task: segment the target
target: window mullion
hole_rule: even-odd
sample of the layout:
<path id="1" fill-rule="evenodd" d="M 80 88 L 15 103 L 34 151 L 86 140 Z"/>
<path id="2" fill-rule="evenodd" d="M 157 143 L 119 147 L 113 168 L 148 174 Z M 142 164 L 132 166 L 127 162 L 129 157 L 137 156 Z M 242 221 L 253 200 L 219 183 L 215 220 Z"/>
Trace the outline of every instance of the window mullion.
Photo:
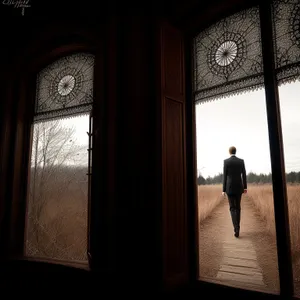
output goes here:
<path id="1" fill-rule="evenodd" d="M 89 146 L 87 150 L 88 152 L 88 170 L 87 174 L 88 178 L 88 229 L 87 233 L 88 237 L 88 243 L 87 254 L 89 262 L 90 267 L 92 263 L 92 258 L 90 248 L 90 236 L 91 216 L 91 188 L 92 168 L 92 159 L 93 139 L 93 111 L 91 111 L 90 115 L 89 128 L 89 132 L 87 133 L 89 138 Z"/>
<path id="2" fill-rule="evenodd" d="M 272 20 L 271 1 L 263 1 L 260 5 L 260 16 L 261 26 L 262 48 L 266 101 L 266 105 L 268 124 L 270 148 L 272 174 L 274 201 L 274 208 L 276 229 L 278 261 L 279 270 L 281 295 L 288 297 L 292 297 L 293 291 L 293 280 L 291 254 L 287 199 L 287 194 L 285 172 L 281 122 L 279 102 L 278 85 L 275 72 L 274 47 L 272 24 Z"/>

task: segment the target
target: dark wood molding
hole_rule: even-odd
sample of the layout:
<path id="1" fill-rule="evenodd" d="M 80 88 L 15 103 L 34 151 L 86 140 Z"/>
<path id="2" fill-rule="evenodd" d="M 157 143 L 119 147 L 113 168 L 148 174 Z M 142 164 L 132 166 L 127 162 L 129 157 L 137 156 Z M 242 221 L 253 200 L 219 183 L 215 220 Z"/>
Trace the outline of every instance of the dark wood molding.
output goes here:
<path id="1" fill-rule="evenodd" d="M 116 103 L 115 94 L 116 90 L 115 77 L 118 71 L 112 66 L 115 59 L 116 49 L 115 41 L 116 37 L 116 25 L 115 20 L 112 20 L 103 28 L 102 45 L 97 48 L 95 65 L 94 94 L 95 99 L 93 107 L 93 153 L 91 187 L 91 201 L 90 206 L 91 212 L 90 229 L 90 250 L 92 259 L 91 270 L 100 272 L 109 278 L 114 275 L 114 267 L 111 257 L 114 253 L 113 241 L 114 235 L 108 233 L 113 231 L 111 222 L 115 220 L 113 216 L 114 206 L 114 190 L 108 188 L 115 184 L 114 167 L 110 162 L 115 160 L 114 147 L 115 137 L 113 124 L 116 120 L 113 114 L 112 105 L 115 109 Z"/>
<path id="2" fill-rule="evenodd" d="M 126 275 L 123 279 L 129 286 L 131 281 L 137 282 L 143 286 L 151 281 L 154 289 L 160 281 L 161 271 L 161 244 L 158 240 L 160 220 L 158 216 L 160 214 L 161 196 L 157 193 L 158 176 L 159 169 L 155 167 L 162 162 L 156 160 L 156 119 L 155 76 L 154 72 L 156 63 L 154 55 L 154 25 L 150 17 L 142 16 L 134 16 L 130 18 L 126 16 L 120 16 L 118 24 L 117 85 L 116 89 L 117 97 L 116 120 L 116 136 L 117 144 L 115 148 L 116 158 L 115 166 L 117 171 L 116 175 L 117 179 L 114 186 L 115 190 L 117 210 L 116 229 L 117 249 L 119 253 L 115 258 L 117 266 L 122 269 L 126 270 Z"/>
<path id="3" fill-rule="evenodd" d="M 104 45 L 102 45 L 106 27 L 106 17 L 99 23 L 95 23 L 93 20 L 80 25 L 74 21 L 57 21 L 41 22 L 40 26 L 36 26 L 35 23 L 26 21 L 24 24 L 20 21 L 19 28 L 14 32 L 14 28 L 8 38 L 12 39 L 12 34 L 16 37 L 10 42 L 13 49 L 12 54 L 14 58 L 11 62 L 10 68 L 15 72 L 19 72 L 21 70 L 25 70 L 29 73 L 37 72 L 53 61 L 63 56 L 76 52 L 86 52 L 95 53 Z"/>
<path id="4" fill-rule="evenodd" d="M 186 91 L 186 135 L 187 179 L 187 204 L 188 218 L 189 248 L 190 282 L 198 281 L 199 275 L 199 232 L 200 228 L 198 220 L 198 201 L 197 178 L 197 162 L 196 127 L 196 123 L 195 104 L 193 95 L 194 65 L 193 35 L 186 33 L 184 42 L 185 48 L 185 65 L 186 73 L 185 71 Z"/>
<path id="5" fill-rule="evenodd" d="M 0 203 L 1 207 L 0 222 L 0 251 L 2 258 L 7 255 L 8 251 L 9 229 L 10 222 L 11 202 L 8 200 L 11 199 L 12 187 L 12 172 L 11 163 L 10 163 L 13 159 L 13 153 L 14 141 L 11 137 L 15 131 L 16 125 L 14 121 L 16 114 L 16 110 L 14 104 L 15 100 L 16 84 L 12 79 L 12 74 L 8 73 L 6 79 L 6 84 L 3 90 L 3 94 L 6 100 L 5 104 L 3 107 L 3 116 L 1 130 L 1 150 L 0 165 L 1 177 L 2 179 L 0 183 Z"/>
<path id="6" fill-rule="evenodd" d="M 214 1 L 214 5 L 210 2 L 203 3 L 203 2 L 196 3 L 187 11 L 179 18 L 177 14 L 177 18 L 170 18 L 173 24 L 185 32 L 192 36 L 196 35 L 203 30 L 221 19 L 233 14 L 252 7 L 257 5 L 261 2 L 258 0 L 231 0 L 229 1 Z"/>
<path id="7" fill-rule="evenodd" d="M 186 104 L 185 93 L 186 95 L 185 85 L 184 40 L 183 33 L 165 22 L 161 24 L 159 35 L 160 57 L 160 90 L 162 135 L 161 149 L 162 153 L 162 234 L 163 260 L 163 280 L 166 288 L 170 289 L 187 283 L 189 279 L 188 240 L 187 210 L 186 155 L 186 133 L 185 120 L 186 116 L 185 109 Z"/>

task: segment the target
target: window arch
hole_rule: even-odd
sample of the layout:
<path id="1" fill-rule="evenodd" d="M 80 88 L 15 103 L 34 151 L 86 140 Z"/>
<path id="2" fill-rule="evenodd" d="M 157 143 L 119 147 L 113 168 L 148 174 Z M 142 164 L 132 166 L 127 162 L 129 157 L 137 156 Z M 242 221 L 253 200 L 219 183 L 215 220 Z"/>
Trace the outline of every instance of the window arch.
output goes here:
<path id="1" fill-rule="evenodd" d="M 94 67 L 94 55 L 80 52 L 62 57 L 45 67 L 37 75 L 31 146 L 31 162 L 29 168 L 29 183 L 27 187 L 27 201 L 25 255 L 43 259 L 55 259 L 69 261 L 88 262 L 88 211 L 90 199 L 91 159 L 91 149 L 90 140 L 92 135 L 90 123 L 93 103 Z"/>
<path id="2" fill-rule="evenodd" d="M 72 258 L 47 256 L 27 255 L 25 246 L 27 235 L 27 223 L 26 216 L 28 194 L 31 181 L 30 172 L 30 158 L 33 151 L 32 139 L 34 135 L 34 128 L 49 123 L 56 123 L 63 119 L 71 124 L 76 118 L 87 119 L 83 128 L 81 136 L 86 144 L 82 150 L 82 155 L 86 157 L 84 170 L 81 174 L 88 183 L 84 192 L 90 200 L 91 196 L 92 166 L 92 147 L 97 148 L 95 136 L 92 141 L 92 132 L 99 124 L 99 114 L 92 111 L 96 104 L 99 109 L 103 105 L 102 98 L 103 82 L 101 81 L 103 69 L 102 58 L 102 42 L 96 38 L 96 32 L 101 29 L 93 30 L 86 28 L 71 27 L 63 33 L 57 26 L 44 29 L 47 34 L 43 35 L 43 30 L 34 34 L 23 44 L 15 55 L 14 62 L 11 66 L 10 78 L 11 88 L 14 92 L 11 97 L 11 112 L 6 111 L 13 116 L 6 125 L 13 133 L 10 137 L 10 143 L 4 146 L 12 153 L 10 160 L 10 169 L 4 170 L 7 174 L 10 184 L 4 187 L 3 195 L 7 195 L 1 199 L 5 204 L 6 218 L 3 222 L 1 238 L 3 238 L 2 251 L 10 257 L 50 262 L 58 258 L 58 264 L 75 265 L 78 260 L 80 268 L 91 264 L 91 247 L 90 237 L 86 231 L 81 234 L 85 239 L 84 261 L 77 256 Z M 91 200 L 85 206 L 85 214 L 89 214 L 85 225 L 90 233 L 91 220 L 90 213 Z M 95 187 L 94 192 L 98 195 L 99 189 Z M 40 35 L 42 36 L 42 43 L 38 40 Z M 56 77 L 56 81 L 49 78 Z M 94 68 L 99 61 L 98 67 Z M 95 85 L 98 80 L 99 85 Z"/>

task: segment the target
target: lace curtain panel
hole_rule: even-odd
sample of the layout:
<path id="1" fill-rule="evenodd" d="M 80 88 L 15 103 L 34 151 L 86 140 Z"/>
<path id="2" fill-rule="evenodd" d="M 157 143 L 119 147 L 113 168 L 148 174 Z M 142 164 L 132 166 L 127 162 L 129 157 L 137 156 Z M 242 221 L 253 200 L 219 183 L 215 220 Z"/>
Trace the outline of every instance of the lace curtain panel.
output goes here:
<path id="1" fill-rule="evenodd" d="M 300 78 L 299 73 L 300 75 L 300 0 L 283 0 L 279 1 L 274 1 L 272 6 L 273 16 L 273 21 L 275 53 L 275 63 L 277 79 L 279 84 L 291 82 Z"/>
<path id="2" fill-rule="evenodd" d="M 259 11 L 258 6 L 253 8 L 243 11 L 221 20 L 212 26 L 201 32 L 194 40 L 195 61 L 194 86 L 194 96 L 196 102 L 203 102 L 217 99 L 231 95 L 262 87 L 264 82 L 263 71 Z"/>
<path id="3" fill-rule="evenodd" d="M 79 53 L 64 57 L 56 61 L 45 68 L 37 75 L 37 86 L 35 108 L 34 122 L 70 116 L 80 114 L 88 113 L 92 110 L 93 94 L 94 60 L 94 55 L 83 53 Z"/>
<path id="4" fill-rule="evenodd" d="M 209 101 L 263 87 L 264 82 L 263 75 L 263 68 L 259 11 L 258 7 L 253 8 L 240 12 L 222 20 L 200 33 L 194 40 L 195 62 L 194 66 L 195 68 L 194 95 L 196 103 Z M 273 33 L 275 60 L 275 67 L 278 84 L 282 84 L 295 81 L 300 79 L 300 0 L 274 0 L 272 4 Z"/>

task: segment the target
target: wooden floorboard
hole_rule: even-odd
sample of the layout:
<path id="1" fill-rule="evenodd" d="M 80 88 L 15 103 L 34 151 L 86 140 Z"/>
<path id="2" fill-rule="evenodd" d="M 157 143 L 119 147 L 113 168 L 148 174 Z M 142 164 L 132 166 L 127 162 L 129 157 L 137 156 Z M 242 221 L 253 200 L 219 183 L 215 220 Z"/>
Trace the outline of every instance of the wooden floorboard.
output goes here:
<path id="1" fill-rule="evenodd" d="M 222 231 L 221 240 L 220 244 L 216 242 L 216 236 L 212 237 L 210 242 L 208 236 L 204 242 L 218 245 L 218 251 L 215 252 L 219 254 L 217 267 L 210 262 L 214 260 L 213 254 L 206 260 L 202 258 L 202 261 L 200 258 L 200 279 L 206 281 L 246 289 L 276 294 L 280 291 L 275 288 L 270 288 L 268 278 L 269 275 L 266 272 L 266 266 L 262 267 L 259 262 L 257 251 L 257 243 L 254 243 L 255 239 L 255 234 L 251 235 L 251 238 L 247 238 L 247 226 L 251 225 L 255 227 L 255 223 L 259 223 L 258 217 L 252 205 L 248 202 L 243 204 L 242 211 L 242 219 L 245 218 L 242 223 L 240 237 L 238 238 L 234 237 L 233 233 L 233 229 L 227 203 L 222 203 L 216 214 L 218 216 L 212 216 L 208 222 L 219 222 L 220 231 Z M 203 272 L 201 277 L 201 263 L 206 265 L 203 269 L 208 270 L 206 274 Z M 209 270 L 209 264 L 212 264 L 212 270 Z M 202 227 L 204 231 L 209 225 Z M 211 273 L 213 276 L 206 275 Z"/>

